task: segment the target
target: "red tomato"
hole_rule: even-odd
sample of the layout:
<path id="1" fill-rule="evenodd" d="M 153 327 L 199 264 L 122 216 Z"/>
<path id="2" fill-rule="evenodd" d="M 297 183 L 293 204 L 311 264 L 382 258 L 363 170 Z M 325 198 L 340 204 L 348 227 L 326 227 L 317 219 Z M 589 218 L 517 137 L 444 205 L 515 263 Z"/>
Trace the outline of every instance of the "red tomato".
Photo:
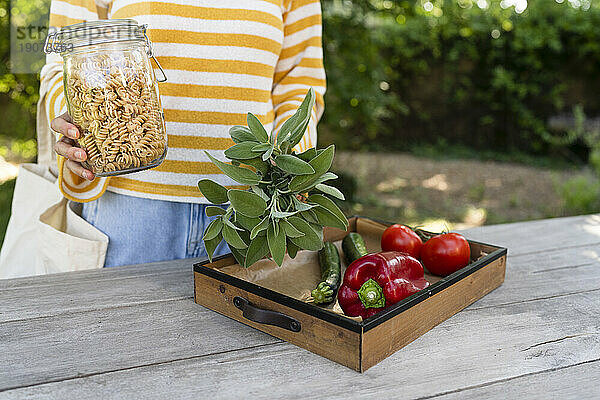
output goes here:
<path id="1" fill-rule="evenodd" d="M 430 273 L 441 276 L 446 276 L 462 268 L 468 264 L 470 260 L 470 247 L 468 242 L 462 235 L 455 233 L 448 233 L 431 237 L 423 246 L 421 252 L 421 261 Z"/>
<path id="2" fill-rule="evenodd" d="M 419 260 L 423 243 L 421 239 L 413 230 L 406 226 L 398 224 L 396 224 L 387 228 L 384 232 L 381 239 L 381 247 L 383 251 L 398 251 L 406 253 Z"/>

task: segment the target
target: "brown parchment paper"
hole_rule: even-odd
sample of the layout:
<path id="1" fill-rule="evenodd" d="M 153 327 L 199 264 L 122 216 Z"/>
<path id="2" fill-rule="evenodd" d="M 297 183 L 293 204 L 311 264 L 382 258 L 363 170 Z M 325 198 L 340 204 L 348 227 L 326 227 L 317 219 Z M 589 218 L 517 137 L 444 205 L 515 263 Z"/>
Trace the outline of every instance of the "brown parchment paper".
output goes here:
<path id="1" fill-rule="evenodd" d="M 296 258 L 292 259 L 286 254 L 282 266 L 278 267 L 276 263 L 268 259 L 264 259 L 247 268 L 235 264 L 219 268 L 221 272 L 237 277 L 291 297 L 304 301 L 310 301 L 311 292 L 321 280 L 318 258 L 318 252 L 303 250 L 298 252 Z M 380 241 L 381 235 L 387 226 L 364 218 L 358 218 L 355 225 L 356 231 L 362 235 L 369 252 L 381 252 Z M 341 247 L 341 240 L 338 239 L 346 234 L 342 230 L 331 231 L 330 236 L 325 230 L 325 240 L 332 241 L 338 249 L 342 266 L 342 278 L 347 265 Z M 324 307 L 343 316 L 341 308 L 336 300 L 333 304 Z M 432 284 L 436 282 L 442 278 L 426 274 L 425 278 Z M 358 321 L 363 320 L 359 317 L 353 318 L 347 317 Z"/>
<path id="2" fill-rule="evenodd" d="M 247 269 L 238 264 L 222 267 L 220 271 L 236 277 L 256 284 L 297 299 L 309 302 L 311 298 L 311 292 L 321 280 L 321 275 L 317 251 L 300 250 L 293 260 L 286 254 L 282 266 L 278 267 L 276 263 L 268 259 L 261 260 Z M 341 250 L 341 239 L 334 242 L 340 255 L 342 277 L 347 265 Z M 336 299 L 334 303 L 323 307 L 339 314 L 344 315 Z M 353 319 L 360 321 L 361 317 Z"/>

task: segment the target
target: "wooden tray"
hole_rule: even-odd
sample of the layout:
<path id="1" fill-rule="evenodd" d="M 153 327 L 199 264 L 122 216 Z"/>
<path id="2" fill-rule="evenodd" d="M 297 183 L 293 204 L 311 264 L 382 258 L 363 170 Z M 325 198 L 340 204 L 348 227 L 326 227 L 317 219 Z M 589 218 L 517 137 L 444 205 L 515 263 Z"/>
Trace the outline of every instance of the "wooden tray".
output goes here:
<path id="1" fill-rule="evenodd" d="M 194 265 L 195 302 L 238 321 L 301 347 L 360 372 L 365 371 L 461 310 L 501 285 L 504 280 L 507 249 L 470 240 L 472 262 L 464 268 L 433 283 L 427 288 L 409 297 L 389 308 L 361 322 L 224 273 L 218 269 L 237 263 L 231 254 L 217 258 L 212 263 L 207 261 Z M 364 217 L 351 217 L 349 230 L 363 234 L 376 232 L 380 235 L 389 224 Z M 346 232 L 336 229 L 326 229 L 324 233 L 325 241 L 337 241 L 344 237 Z"/>

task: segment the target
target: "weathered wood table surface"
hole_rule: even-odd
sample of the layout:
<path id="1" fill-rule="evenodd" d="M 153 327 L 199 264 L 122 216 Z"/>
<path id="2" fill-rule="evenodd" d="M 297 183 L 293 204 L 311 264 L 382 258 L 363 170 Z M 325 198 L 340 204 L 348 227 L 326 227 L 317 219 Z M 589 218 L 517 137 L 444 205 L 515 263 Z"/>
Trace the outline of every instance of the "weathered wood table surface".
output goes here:
<path id="1" fill-rule="evenodd" d="M 63 399 L 150 398 L 192 398 L 196 399 L 275 398 L 321 399 L 330 398 L 474 398 L 600 398 L 600 254 L 600 215 L 575 217 L 483 227 L 466 231 L 469 238 L 510 248 L 505 284 L 361 375 L 349 369 L 198 306 L 193 301 L 192 260 L 186 260 L 83 272 L 0 281 L 0 399 L 41 398 Z"/>

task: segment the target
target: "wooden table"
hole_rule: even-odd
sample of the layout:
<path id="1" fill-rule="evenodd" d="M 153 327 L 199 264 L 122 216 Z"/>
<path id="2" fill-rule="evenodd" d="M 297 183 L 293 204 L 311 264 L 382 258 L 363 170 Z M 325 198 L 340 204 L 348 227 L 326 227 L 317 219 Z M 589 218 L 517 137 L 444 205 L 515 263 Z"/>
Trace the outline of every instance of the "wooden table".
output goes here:
<path id="1" fill-rule="evenodd" d="M 600 398 L 600 304 L 600 215 L 585 216 L 483 227 L 467 231 L 469 238 L 509 247 L 508 268 L 504 285 L 361 375 L 356 372 L 222 316 L 192 302 L 192 260 L 0 281 L 0 399 L 39 398 L 73 399 L 96 398 L 227 398 L 296 398 L 300 399 L 399 398 Z"/>

